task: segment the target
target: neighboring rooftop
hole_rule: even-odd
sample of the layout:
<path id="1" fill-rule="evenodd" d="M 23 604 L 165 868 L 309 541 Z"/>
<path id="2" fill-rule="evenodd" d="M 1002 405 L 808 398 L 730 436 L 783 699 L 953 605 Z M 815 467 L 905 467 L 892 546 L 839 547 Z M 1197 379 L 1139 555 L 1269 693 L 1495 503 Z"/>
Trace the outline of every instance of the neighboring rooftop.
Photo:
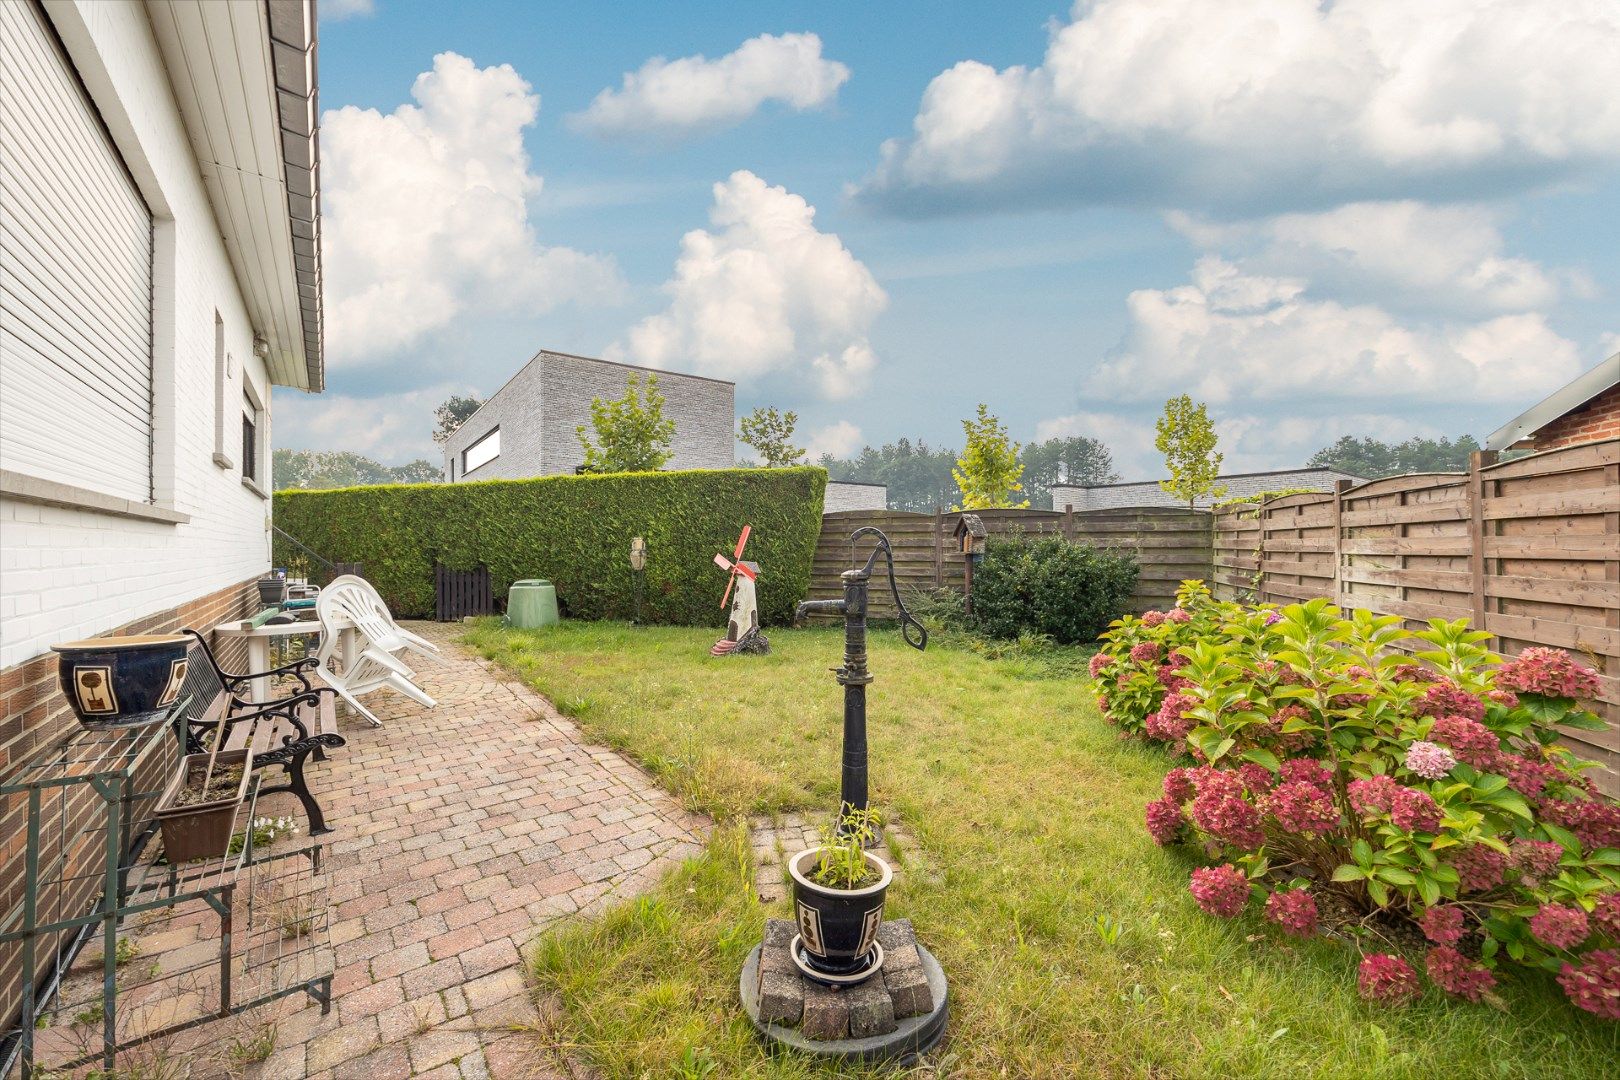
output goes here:
<path id="1" fill-rule="evenodd" d="M 1156 480 L 1100 485 L 1079 485 L 1055 484 L 1051 486 L 1054 509 L 1088 510 L 1139 507 L 1181 507 L 1185 502 L 1164 491 Z M 1227 488 L 1222 500 L 1288 489 L 1331 491 L 1337 481 L 1361 482 L 1365 478 L 1339 470 L 1325 467 L 1305 468 L 1222 475 L 1218 482 Z M 1197 501 L 1197 507 L 1207 508 L 1217 500 L 1207 497 Z"/>
<path id="2" fill-rule="evenodd" d="M 1620 353 L 1616 353 L 1532 407 L 1493 433 L 1486 441 L 1485 448 L 1489 450 L 1522 449 L 1542 450 L 1620 435 Z"/>

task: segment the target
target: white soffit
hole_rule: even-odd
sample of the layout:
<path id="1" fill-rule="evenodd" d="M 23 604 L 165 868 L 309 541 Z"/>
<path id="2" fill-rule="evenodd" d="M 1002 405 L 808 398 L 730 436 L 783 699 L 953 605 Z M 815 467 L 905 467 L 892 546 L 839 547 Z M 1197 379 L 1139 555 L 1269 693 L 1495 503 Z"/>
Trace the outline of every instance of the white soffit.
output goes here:
<path id="1" fill-rule="evenodd" d="M 254 328 L 270 345 L 266 365 L 275 384 L 317 392 L 324 387 L 321 305 L 315 14 L 312 0 L 149 0 L 147 10 Z"/>

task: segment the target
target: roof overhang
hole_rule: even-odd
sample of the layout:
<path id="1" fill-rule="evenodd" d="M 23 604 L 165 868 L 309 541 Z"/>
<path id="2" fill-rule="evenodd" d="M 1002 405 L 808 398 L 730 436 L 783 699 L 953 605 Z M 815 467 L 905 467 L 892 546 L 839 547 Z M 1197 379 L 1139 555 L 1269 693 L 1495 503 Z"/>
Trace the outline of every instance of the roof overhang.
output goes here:
<path id="1" fill-rule="evenodd" d="M 315 0 L 151 0 L 146 8 L 255 332 L 269 347 L 265 359 L 272 383 L 318 393 L 324 387 Z"/>
<path id="2" fill-rule="evenodd" d="M 1553 421 L 1579 408 L 1609 389 L 1620 384 L 1620 352 L 1600 363 L 1499 429 L 1486 440 L 1485 449 L 1498 451 L 1513 448 L 1522 441 L 1530 438 Z"/>

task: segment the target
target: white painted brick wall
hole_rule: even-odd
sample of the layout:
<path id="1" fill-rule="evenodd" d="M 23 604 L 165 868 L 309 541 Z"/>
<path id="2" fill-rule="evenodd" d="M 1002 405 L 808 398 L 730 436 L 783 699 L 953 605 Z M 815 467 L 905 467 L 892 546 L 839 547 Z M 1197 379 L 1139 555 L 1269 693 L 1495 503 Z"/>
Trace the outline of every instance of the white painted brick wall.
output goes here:
<path id="1" fill-rule="evenodd" d="M 93 635 L 263 573 L 269 565 L 268 527 L 271 504 L 243 485 L 238 468 L 225 471 L 214 464 L 214 321 L 216 309 L 224 321 L 227 350 L 235 359 L 236 380 L 227 393 L 227 448 L 233 459 L 238 458 L 243 371 L 269 400 L 265 366 L 251 354 L 253 332 L 144 12 L 137 4 L 78 1 L 49 7 L 88 85 L 100 89 L 97 101 L 157 216 L 172 218 L 173 279 L 158 283 L 157 340 L 174 366 L 174 400 L 158 403 L 160 461 L 172 460 L 172 484 L 175 509 L 192 516 L 189 524 L 173 525 L 0 499 L 0 669 L 42 654 L 54 642 Z M 60 417 L 62 438 L 94 439 L 95 432 L 74 431 L 69 417 Z M 117 100 L 103 100 L 109 86 Z"/>

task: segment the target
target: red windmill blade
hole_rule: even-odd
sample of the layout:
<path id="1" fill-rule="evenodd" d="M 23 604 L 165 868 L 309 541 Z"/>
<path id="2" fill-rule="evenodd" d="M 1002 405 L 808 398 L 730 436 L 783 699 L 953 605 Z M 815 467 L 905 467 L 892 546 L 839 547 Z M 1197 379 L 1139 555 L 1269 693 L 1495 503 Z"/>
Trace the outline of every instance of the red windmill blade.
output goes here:
<path id="1" fill-rule="evenodd" d="M 751 525 L 744 525 L 731 559 L 727 559 L 723 554 L 717 553 L 714 557 L 714 561 L 721 569 L 729 571 L 728 580 L 721 606 L 724 610 L 729 604 L 729 599 L 737 574 L 741 574 L 752 580 L 757 580 L 757 573 L 741 562 L 741 556 L 751 532 Z"/>

